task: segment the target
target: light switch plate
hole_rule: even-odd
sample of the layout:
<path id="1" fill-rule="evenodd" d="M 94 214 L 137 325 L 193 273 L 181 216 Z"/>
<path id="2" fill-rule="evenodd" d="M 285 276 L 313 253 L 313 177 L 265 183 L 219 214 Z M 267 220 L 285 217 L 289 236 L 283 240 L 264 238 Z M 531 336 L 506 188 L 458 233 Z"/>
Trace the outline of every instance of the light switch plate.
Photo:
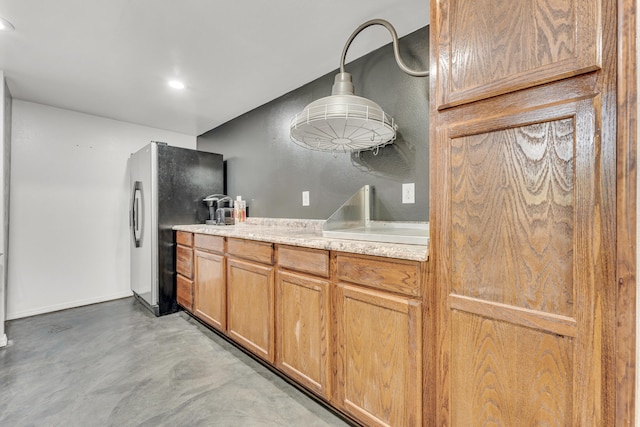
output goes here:
<path id="1" fill-rule="evenodd" d="M 303 191 L 302 194 L 302 206 L 308 206 L 310 205 L 309 192 L 310 191 Z"/>
<path id="2" fill-rule="evenodd" d="M 403 183 L 402 186 L 402 203 L 405 204 L 414 204 L 415 202 L 415 183 Z"/>

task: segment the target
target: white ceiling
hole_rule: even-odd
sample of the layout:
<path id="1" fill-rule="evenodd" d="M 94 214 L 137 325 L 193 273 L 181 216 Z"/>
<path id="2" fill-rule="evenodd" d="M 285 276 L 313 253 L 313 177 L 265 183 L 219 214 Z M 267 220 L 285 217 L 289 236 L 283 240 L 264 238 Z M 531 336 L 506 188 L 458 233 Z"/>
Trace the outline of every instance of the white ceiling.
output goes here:
<path id="1" fill-rule="evenodd" d="M 0 0 L 0 14 L 15 26 L 14 32 L 0 32 L 0 69 L 4 70 L 10 92 L 14 98 L 192 135 L 198 135 L 338 68 L 341 53 L 347 39 L 357 26 L 369 19 L 382 18 L 392 22 L 401 37 L 429 23 L 429 0 L 243 0 L 220 1 L 206 0 Z M 383 27 L 375 26 L 367 29 L 357 37 L 349 50 L 348 62 L 392 40 Z M 182 91 L 169 89 L 167 80 L 182 79 L 188 87 Z"/>

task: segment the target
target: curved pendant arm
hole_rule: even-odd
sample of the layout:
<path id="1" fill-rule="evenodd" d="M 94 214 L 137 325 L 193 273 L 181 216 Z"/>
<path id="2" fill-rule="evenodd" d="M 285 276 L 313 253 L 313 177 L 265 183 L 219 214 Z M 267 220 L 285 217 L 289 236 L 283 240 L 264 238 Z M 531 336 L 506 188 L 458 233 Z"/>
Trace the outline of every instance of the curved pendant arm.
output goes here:
<path id="1" fill-rule="evenodd" d="M 411 76 L 420 77 L 424 77 L 429 75 L 429 71 L 418 71 L 408 68 L 401 58 L 399 50 L 399 42 L 396 30 L 388 21 L 381 19 L 373 19 L 362 24 L 352 33 L 345 45 L 342 54 L 340 64 L 340 72 L 343 73 L 345 72 L 344 68 L 347 51 L 354 39 L 361 31 L 370 26 L 375 25 L 380 25 L 385 27 L 390 32 L 393 39 L 393 48 L 396 61 L 400 69 Z"/>

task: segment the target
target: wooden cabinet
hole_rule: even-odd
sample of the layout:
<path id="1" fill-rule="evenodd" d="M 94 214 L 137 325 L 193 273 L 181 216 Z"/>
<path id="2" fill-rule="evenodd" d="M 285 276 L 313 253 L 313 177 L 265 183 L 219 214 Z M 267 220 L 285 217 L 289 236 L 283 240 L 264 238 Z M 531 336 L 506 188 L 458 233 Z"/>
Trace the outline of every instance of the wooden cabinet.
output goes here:
<path id="1" fill-rule="evenodd" d="M 432 276 L 438 293 L 437 397 L 433 411 L 436 425 L 614 425 L 615 367 L 614 359 L 615 255 L 616 152 L 615 139 L 615 61 L 616 3 L 608 0 L 535 0 L 498 3 L 472 0 L 445 0 L 432 3 L 432 63 L 437 64 L 437 75 L 432 78 L 430 162 L 431 175 L 430 212 Z"/>
<path id="2" fill-rule="evenodd" d="M 274 366 L 280 371 L 335 407 L 368 426 L 419 426 L 431 419 L 423 417 L 424 400 L 423 383 L 434 378 L 431 372 L 433 354 L 426 346 L 432 343 L 433 332 L 422 318 L 428 315 L 425 304 L 426 263 L 335 252 L 284 245 L 233 238 L 194 234 L 192 255 L 182 254 L 181 271 L 189 275 L 189 256 L 194 257 L 193 282 L 179 274 L 178 288 L 185 307 L 189 306 L 187 291 L 193 287 L 193 315 L 226 335 L 236 343 Z"/>
<path id="3" fill-rule="evenodd" d="M 553 1 L 539 0 L 496 2 L 488 0 L 443 0 L 432 3 L 436 9 L 432 15 L 432 27 L 437 33 L 436 43 L 431 43 L 437 65 L 435 100 L 439 109 L 471 102 L 596 70 L 601 68 L 602 16 L 601 10 L 608 2 L 599 0 L 561 0 Z"/>
<path id="4" fill-rule="evenodd" d="M 250 351 L 269 362 L 273 363 L 275 359 L 275 335 L 273 248 L 273 244 L 228 238 L 227 280 L 227 302 L 228 336 Z M 252 260 L 266 262 L 263 264 Z"/>
<path id="5" fill-rule="evenodd" d="M 193 281 L 181 275 L 176 275 L 176 293 L 177 303 L 185 309 L 191 312 L 193 311 Z"/>
<path id="6" fill-rule="evenodd" d="M 176 297 L 177 303 L 185 309 L 191 312 L 193 309 L 193 250 L 192 246 L 193 242 L 193 234 L 179 231 L 176 234 L 176 287 Z"/>
<path id="7" fill-rule="evenodd" d="M 337 284 L 335 303 L 337 362 L 336 360 L 337 381 L 335 393 L 337 405 L 367 426 L 422 426 L 423 373 L 422 364 L 423 335 L 422 302 L 418 297 L 422 291 L 421 263 L 396 260 L 384 260 L 353 255 L 337 254 L 336 259 L 338 278 L 342 281 Z M 345 284 L 347 280 L 360 285 Z M 407 294 L 402 296 L 398 290 Z"/>
<path id="8" fill-rule="evenodd" d="M 277 330 L 276 339 L 276 366 L 285 373 L 327 400 L 330 396 L 329 379 L 331 370 L 329 345 L 330 341 L 330 308 L 329 255 L 327 251 L 284 246 L 278 246 L 278 267 L 276 293 Z"/>
<path id="9" fill-rule="evenodd" d="M 196 234 L 195 239 L 195 281 L 194 314 L 203 321 L 221 331 L 226 331 L 226 274 L 224 250 L 224 237 Z"/>
<path id="10" fill-rule="evenodd" d="M 417 297 L 422 296 L 423 280 L 420 263 L 411 261 L 362 256 L 353 254 L 339 253 L 336 256 L 336 278 L 340 280 L 372 287 L 380 290 L 404 294 Z"/>

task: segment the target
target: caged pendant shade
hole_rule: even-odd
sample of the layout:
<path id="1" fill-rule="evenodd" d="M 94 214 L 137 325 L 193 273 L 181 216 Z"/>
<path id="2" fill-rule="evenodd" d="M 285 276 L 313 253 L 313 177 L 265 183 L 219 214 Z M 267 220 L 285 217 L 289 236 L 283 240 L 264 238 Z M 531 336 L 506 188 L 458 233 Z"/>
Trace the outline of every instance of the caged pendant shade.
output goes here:
<path id="1" fill-rule="evenodd" d="M 301 112 L 295 115 L 290 124 L 290 136 L 293 141 L 308 148 L 321 151 L 341 152 L 371 150 L 376 153 L 379 148 L 391 143 L 395 140 L 397 127 L 393 119 L 374 101 L 355 95 L 351 75 L 345 71 L 344 67 L 347 51 L 355 37 L 364 29 L 372 25 L 382 25 L 390 32 L 393 39 L 394 56 L 399 67 L 409 75 L 420 77 L 429 76 L 429 71 L 416 71 L 408 68 L 400 58 L 397 33 L 389 22 L 381 19 L 375 19 L 366 22 L 358 27 L 349 38 L 343 50 L 340 63 L 340 73 L 336 75 L 330 96 L 322 98 L 311 103 Z"/>

